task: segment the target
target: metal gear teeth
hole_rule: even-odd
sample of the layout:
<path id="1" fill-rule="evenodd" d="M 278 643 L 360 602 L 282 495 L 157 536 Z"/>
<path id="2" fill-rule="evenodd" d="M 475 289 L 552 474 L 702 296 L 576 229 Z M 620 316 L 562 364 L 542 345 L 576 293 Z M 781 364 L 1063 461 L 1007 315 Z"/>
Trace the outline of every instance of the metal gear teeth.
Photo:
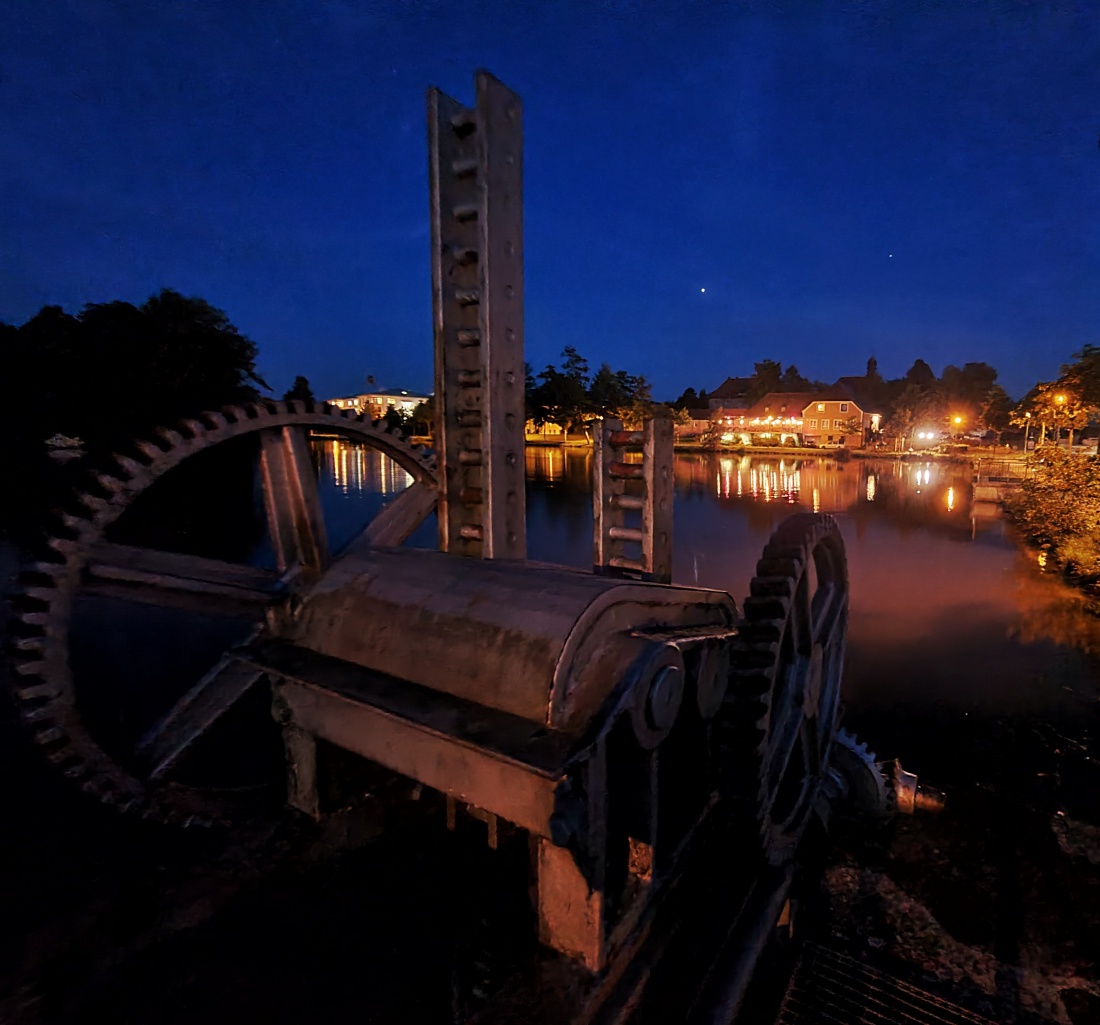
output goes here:
<path id="1" fill-rule="evenodd" d="M 435 478 L 436 454 L 409 444 L 402 433 L 390 431 L 327 404 L 264 402 L 228 406 L 217 412 L 204 412 L 134 443 L 133 454 L 115 453 L 112 468 L 90 476 L 84 492 L 75 496 L 76 508 L 59 514 L 54 533 L 19 578 L 21 593 L 12 597 L 13 616 L 4 647 L 13 654 L 12 691 L 24 726 L 50 763 L 103 802 L 159 819 L 200 826 L 225 823 L 227 818 L 195 808 L 203 799 L 199 793 L 171 786 L 151 791 L 119 767 L 85 734 L 77 716 L 67 661 L 56 646 L 66 640 L 69 610 L 86 552 L 141 490 L 192 453 L 234 436 L 286 425 L 287 420 L 302 419 L 304 428 L 337 422 L 352 435 L 380 443 L 381 450 L 421 477 Z"/>
<path id="2" fill-rule="evenodd" d="M 106 499 L 83 492 L 75 495 L 76 501 L 88 511 L 93 519 L 100 517 L 110 508 L 110 502 Z"/>
<path id="3" fill-rule="evenodd" d="M 144 473 L 145 467 L 135 459 L 120 453 L 113 453 L 112 459 L 116 467 L 121 471 L 121 475 L 120 479 L 127 480 L 133 480 L 141 477 Z"/>
<path id="4" fill-rule="evenodd" d="M 736 728 L 731 721 L 722 733 L 723 757 L 734 767 L 750 766 L 765 856 L 771 857 L 774 844 L 784 842 L 773 838 L 769 812 L 770 793 L 766 773 L 773 726 L 771 719 L 774 713 L 772 693 L 776 683 L 781 644 L 794 601 L 796 585 L 809 566 L 817 546 L 832 535 L 840 536 L 834 517 L 820 514 L 796 514 L 780 524 L 766 545 L 750 587 L 750 596 L 744 604 L 744 620 L 732 648 L 731 683 L 724 706 L 724 716 L 741 724 Z M 827 759 L 820 779 L 808 781 L 814 792 L 807 797 L 806 808 L 812 810 L 828 768 Z M 742 749 L 737 751 L 730 749 L 734 742 Z"/>

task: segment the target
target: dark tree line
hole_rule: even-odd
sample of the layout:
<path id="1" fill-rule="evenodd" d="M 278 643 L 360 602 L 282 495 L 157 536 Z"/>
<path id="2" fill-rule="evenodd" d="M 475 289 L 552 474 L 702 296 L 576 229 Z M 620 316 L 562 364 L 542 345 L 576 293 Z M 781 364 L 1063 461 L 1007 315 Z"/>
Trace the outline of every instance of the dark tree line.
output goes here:
<path id="1" fill-rule="evenodd" d="M 563 350 L 560 366 L 549 365 L 537 376 L 527 367 L 525 393 L 528 418 L 540 429 L 547 423 L 557 424 L 567 435 L 570 431 L 584 430 L 585 424 L 597 417 L 613 417 L 622 420 L 627 427 L 636 428 L 654 409 L 649 382 L 642 376 L 632 375 L 622 370 L 616 371 L 604 362 L 593 375 L 586 359 L 571 345 Z"/>
<path id="2" fill-rule="evenodd" d="M 108 453 L 125 447 L 132 438 L 200 411 L 256 399 L 267 386 L 256 371 L 257 346 L 234 327 L 224 312 L 201 300 L 166 289 L 139 306 L 122 301 L 86 305 L 76 316 L 49 305 L 21 326 L 0 324 L 0 470 L 9 481 L 8 496 L 19 494 L 19 502 L 9 499 L 0 514 L 6 527 L 24 526 L 61 499 L 84 460 L 63 463 L 49 455 L 68 445 L 71 454 L 86 453 L 88 461 L 99 461 Z M 296 397 L 308 391 L 308 383 L 301 377 L 291 390 Z"/>

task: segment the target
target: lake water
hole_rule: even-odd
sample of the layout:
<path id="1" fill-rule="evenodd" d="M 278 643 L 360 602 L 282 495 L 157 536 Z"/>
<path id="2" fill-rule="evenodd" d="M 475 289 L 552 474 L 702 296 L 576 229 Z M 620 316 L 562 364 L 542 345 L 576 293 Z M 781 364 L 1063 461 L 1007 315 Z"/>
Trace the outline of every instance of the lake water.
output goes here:
<path id="1" fill-rule="evenodd" d="M 1098 681 L 1093 654 L 1100 652 L 1100 621 L 1087 614 L 1078 595 L 1041 569 L 1034 553 L 1019 549 L 1003 519 L 972 516 L 969 465 L 883 460 L 742 456 L 731 454 L 679 454 L 675 460 L 674 581 L 727 590 L 741 605 L 763 548 L 775 527 L 791 512 L 812 510 L 831 513 L 838 519 L 847 550 L 851 593 L 847 665 L 843 688 L 847 725 L 872 738 L 878 750 L 931 773 L 966 773 L 968 722 L 976 729 L 993 719 L 1045 720 L 1083 735 L 1093 729 Z M 592 554 L 591 451 L 548 447 L 527 449 L 528 553 L 534 559 L 589 568 Z M 323 441 L 320 453 L 322 487 L 336 545 L 407 483 L 407 476 L 372 450 Z M 435 545 L 434 520 L 410 539 L 415 545 Z"/>

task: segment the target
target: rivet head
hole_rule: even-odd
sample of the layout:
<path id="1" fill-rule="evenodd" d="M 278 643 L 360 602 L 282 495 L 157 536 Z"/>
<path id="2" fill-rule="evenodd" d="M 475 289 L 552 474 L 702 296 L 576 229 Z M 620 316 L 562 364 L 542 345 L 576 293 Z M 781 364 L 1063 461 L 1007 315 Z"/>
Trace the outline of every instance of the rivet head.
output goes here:
<path id="1" fill-rule="evenodd" d="M 510 299 L 514 297 L 514 288 L 511 284 L 505 287 L 505 293 L 506 297 Z"/>
<path id="2" fill-rule="evenodd" d="M 511 384 L 515 382 L 516 378 L 514 372 L 508 371 L 505 375 L 505 379 L 506 383 Z"/>

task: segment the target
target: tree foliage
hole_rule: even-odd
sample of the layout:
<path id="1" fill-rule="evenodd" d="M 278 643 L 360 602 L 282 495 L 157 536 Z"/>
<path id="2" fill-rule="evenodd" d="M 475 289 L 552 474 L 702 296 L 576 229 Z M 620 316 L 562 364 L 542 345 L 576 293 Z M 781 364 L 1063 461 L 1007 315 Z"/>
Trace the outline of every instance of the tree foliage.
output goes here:
<path id="1" fill-rule="evenodd" d="M 748 404 L 752 405 L 769 393 L 781 391 L 783 370 L 781 363 L 768 359 L 754 363 L 754 371 L 746 397 Z"/>
<path id="2" fill-rule="evenodd" d="M 924 425 L 939 421 L 942 416 L 942 402 L 935 388 L 923 388 L 911 381 L 894 401 L 891 413 L 886 422 L 885 433 L 889 436 L 901 439 L 906 444 L 911 444 L 914 431 Z"/>
<path id="3" fill-rule="evenodd" d="M 307 401 L 311 402 L 315 401 L 311 387 L 307 378 L 301 375 L 296 376 L 292 386 L 283 396 L 283 401 Z"/>
<path id="4" fill-rule="evenodd" d="M 56 306 L 47 306 L 20 327 L 5 326 L 0 332 L 0 469 L 30 492 L 26 507 L 51 502 L 68 487 L 56 465 L 47 458 L 46 440 L 56 435 L 79 439 L 93 458 L 127 443 L 135 436 L 201 411 L 259 398 L 259 388 L 268 388 L 256 372 L 257 347 L 237 330 L 224 313 L 203 300 L 165 289 L 139 307 L 125 302 L 90 303 L 75 317 Z"/>
<path id="5" fill-rule="evenodd" d="M 604 362 L 591 377 L 587 360 L 572 346 L 567 346 L 563 351 L 559 367 L 549 365 L 536 377 L 528 371 L 526 393 L 528 418 L 540 427 L 548 423 L 558 424 L 565 434 L 580 429 L 597 417 L 611 417 L 622 420 L 627 425 L 638 424 L 653 413 L 654 407 L 649 384 L 644 377 L 632 375 L 622 370 L 617 371 Z"/>
<path id="6" fill-rule="evenodd" d="M 1100 409 L 1100 345 L 1086 344 L 1081 351 L 1074 354 L 1074 362 L 1061 367 L 1061 381 L 1068 390 L 1076 394 L 1081 403 L 1094 410 Z"/>
<path id="7" fill-rule="evenodd" d="M 1047 548 L 1051 558 L 1074 574 L 1092 581 L 1100 579 L 1100 460 L 1078 456 L 1052 445 L 1043 445 L 1036 450 L 1037 462 L 1035 472 L 1006 504 L 1014 519 L 1033 541 Z"/>
<path id="8" fill-rule="evenodd" d="M 1013 419 L 1017 423 L 1028 418 L 1026 414 L 1031 413 L 1030 421 L 1038 431 L 1040 445 L 1049 435 L 1057 439 L 1063 430 L 1080 430 L 1087 426 L 1092 415 L 1096 413 L 1096 408 L 1083 401 L 1078 393 L 1066 386 L 1064 380 L 1039 383 L 1031 390 L 1017 409 Z"/>
<path id="9" fill-rule="evenodd" d="M 674 409 L 679 410 L 698 408 L 705 404 L 700 399 L 699 395 L 693 387 L 687 387 L 678 398 L 673 401 L 672 405 Z M 703 392 L 704 397 L 707 393 Z"/>

